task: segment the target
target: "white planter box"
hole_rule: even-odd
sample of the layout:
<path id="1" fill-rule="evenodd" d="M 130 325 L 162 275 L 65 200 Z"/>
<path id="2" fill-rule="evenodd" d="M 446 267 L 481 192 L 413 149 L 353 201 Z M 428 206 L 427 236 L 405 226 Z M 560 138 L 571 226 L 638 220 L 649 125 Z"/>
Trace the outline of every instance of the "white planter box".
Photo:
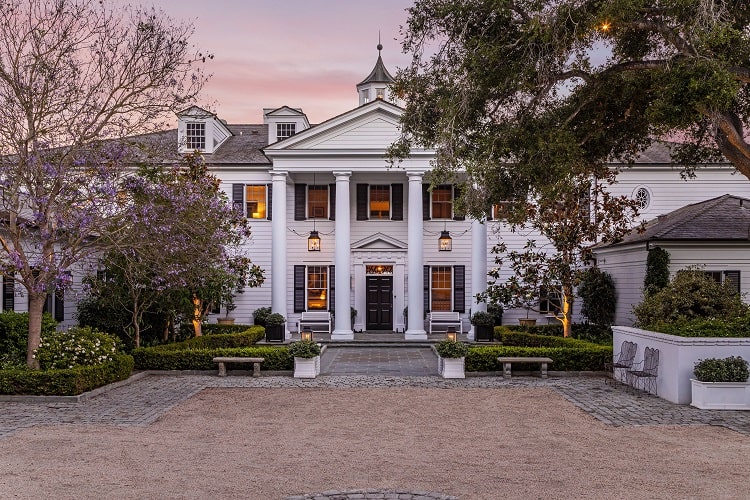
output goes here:
<path id="1" fill-rule="evenodd" d="M 464 357 L 458 358 L 443 358 L 438 355 L 439 363 L 439 369 L 440 375 L 444 378 L 465 378 L 464 362 L 465 358 Z"/>
<path id="2" fill-rule="evenodd" d="M 747 410 L 750 410 L 750 383 L 744 382 L 702 382 L 691 378 L 692 392 L 692 400 L 691 405 L 701 409 Z"/>
<path id="3" fill-rule="evenodd" d="M 315 378 L 320 372 L 320 355 L 313 358 L 306 358 L 294 357 L 294 378 Z"/>
<path id="4" fill-rule="evenodd" d="M 701 359 L 716 358 L 725 358 L 731 356 L 739 356 L 750 360 L 750 338 L 682 337 L 628 327 L 614 326 L 614 351 L 618 352 L 623 341 L 628 340 L 638 344 L 635 362 L 643 360 L 644 349 L 649 346 L 660 350 L 657 382 L 658 388 L 658 396 L 674 403 L 683 404 L 691 404 L 691 380 L 695 363 Z"/>

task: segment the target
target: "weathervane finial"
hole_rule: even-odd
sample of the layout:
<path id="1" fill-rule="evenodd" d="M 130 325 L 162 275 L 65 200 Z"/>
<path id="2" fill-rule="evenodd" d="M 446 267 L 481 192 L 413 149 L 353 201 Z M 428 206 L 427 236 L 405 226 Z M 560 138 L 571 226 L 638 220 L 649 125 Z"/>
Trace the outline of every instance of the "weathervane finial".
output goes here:
<path id="1" fill-rule="evenodd" d="M 383 45 L 382 47 L 381 40 L 381 34 L 379 29 L 378 36 L 378 42 L 377 49 L 379 52 L 382 51 Z"/>

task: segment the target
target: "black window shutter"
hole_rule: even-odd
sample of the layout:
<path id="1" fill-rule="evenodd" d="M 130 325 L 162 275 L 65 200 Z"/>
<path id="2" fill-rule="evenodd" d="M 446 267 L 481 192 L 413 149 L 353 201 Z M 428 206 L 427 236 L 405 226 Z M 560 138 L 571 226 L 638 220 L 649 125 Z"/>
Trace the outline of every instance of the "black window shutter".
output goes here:
<path id="1" fill-rule="evenodd" d="M 267 185 L 267 220 L 272 220 L 272 211 L 273 207 L 272 204 L 273 190 L 273 186 L 270 182 Z"/>
<path id="2" fill-rule="evenodd" d="M 423 216 L 423 220 L 430 220 L 430 193 L 428 184 L 422 184 L 422 194 Z"/>
<path id="3" fill-rule="evenodd" d="M 392 210 L 392 220 L 396 220 L 400 221 L 403 220 L 403 215 L 404 201 L 403 196 L 404 188 L 403 184 L 391 184 Z"/>
<path id="4" fill-rule="evenodd" d="M 307 184 L 295 184 L 295 201 L 294 220 L 306 220 L 306 198 Z"/>
<path id="5" fill-rule="evenodd" d="M 457 185 L 453 185 L 453 211 L 454 215 L 453 219 L 459 221 L 465 220 L 465 214 L 458 214 L 456 210 L 456 200 L 460 197 L 461 193 L 461 187 Z"/>
<path id="6" fill-rule="evenodd" d="M 465 290 L 465 265 L 454 266 L 454 312 L 465 313 L 465 301 L 466 297 Z"/>
<path id="7" fill-rule="evenodd" d="M 54 293 L 54 317 L 56 321 L 60 322 L 64 321 L 64 290 L 60 290 Z"/>
<path id="8" fill-rule="evenodd" d="M 424 266 L 423 271 L 423 283 L 424 297 L 423 302 L 424 312 L 426 313 L 430 312 L 430 266 Z"/>
<path id="9" fill-rule="evenodd" d="M 305 274 L 306 266 L 302 265 L 294 265 L 294 312 L 301 312 L 305 310 Z"/>
<path id="10" fill-rule="evenodd" d="M 356 205 L 357 211 L 356 216 L 356 220 L 369 220 L 368 207 L 368 184 L 357 184 L 356 189 Z"/>
<path id="11" fill-rule="evenodd" d="M 486 215 L 486 220 L 488 221 L 493 220 L 493 217 L 494 205 L 490 205 L 489 209 Z"/>
<path id="12" fill-rule="evenodd" d="M 740 271 L 724 271 L 724 279 L 730 282 L 735 290 L 739 295 L 740 291 Z"/>
<path id="13" fill-rule="evenodd" d="M 334 310 L 335 308 L 335 266 L 330 264 L 329 269 L 329 274 L 328 278 L 329 288 L 329 311 Z"/>
<path id="14" fill-rule="evenodd" d="M 245 215 L 245 210 L 243 205 L 244 199 L 244 192 L 245 184 L 232 184 L 232 197 L 233 207 L 235 210 L 240 211 Z"/>
<path id="15" fill-rule="evenodd" d="M 329 220 L 335 220 L 336 202 L 336 184 L 329 184 Z"/>
<path id="16" fill-rule="evenodd" d="M 12 276 L 4 275 L 3 278 L 3 310 L 10 311 L 14 311 L 15 306 L 14 301 L 14 279 Z"/>

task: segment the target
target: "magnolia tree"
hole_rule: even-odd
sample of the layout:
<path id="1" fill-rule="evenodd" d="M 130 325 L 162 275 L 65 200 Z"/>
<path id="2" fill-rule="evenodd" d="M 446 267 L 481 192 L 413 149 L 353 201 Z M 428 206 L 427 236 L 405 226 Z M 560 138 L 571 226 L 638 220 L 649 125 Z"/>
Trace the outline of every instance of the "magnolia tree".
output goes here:
<path id="1" fill-rule="evenodd" d="M 162 13 L 126 7 L 110 7 L 109 2 L 86 0 L 0 0 L 0 147 L 0 184 L 4 193 L 0 200 L 3 223 L 0 227 L 3 274 L 14 277 L 27 290 L 29 302 L 28 366 L 36 367 L 33 353 L 39 344 L 42 313 L 47 294 L 70 286 L 70 268 L 118 239 L 127 207 L 117 202 L 116 196 L 131 160 L 127 150 L 111 140 L 158 127 L 167 113 L 179 110 L 194 100 L 205 79 L 195 66 L 206 58 L 189 47 L 192 26 L 175 23 Z"/>
<path id="2" fill-rule="evenodd" d="M 533 308 L 539 304 L 540 292 L 549 307 L 545 310 L 562 324 L 565 337 L 570 336 L 575 292 L 592 257 L 591 246 L 598 242 L 618 241 L 630 228 L 637 213 L 636 200 L 612 195 L 604 189 L 604 185 L 613 182 L 614 172 L 601 166 L 597 171 L 600 177 L 593 183 L 590 176 L 579 175 L 564 179 L 546 189 L 545 196 L 515 201 L 508 205 L 507 220 L 512 232 L 526 232 L 531 228 L 541 234 L 542 238 L 528 240 L 523 249 L 509 252 L 505 244 L 501 243 L 493 248 L 497 267 L 488 272 L 492 279 L 485 294 L 480 296 L 492 302 L 501 302 L 512 307 Z M 506 264 L 513 274 L 503 280 L 502 268 Z"/>
<path id="3" fill-rule="evenodd" d="M 118 245 L 103 256 L 102 265 L 107 270 L 96 279 L 89 279 L 91 294 L 104 303 L 111 302 L 129 312 L 130 319 L 125 328 L 132 333 L 136 347 L 140 345 L 143 316 L 146 312 L 156 310 L 172 315 L 187 310 L 186 316 L 192 320 L 196 337 L 201 335 L 201 325 L 212 304 L 228 303 L 233 295 L 248 286 L 259 286 L 263 281 L 263 273 L 243 252 L 243 243 L 250 235 L 250 228 L 247 220 L 240 211 L 235 210 L 219 186 L 219 180 L 209 173 L 199 154 L 195 153 L 184 157 L 179 165 L 170 168 L 147 166 L 125 182 L 125 193 L 129 200 L 127 221 Z"/>

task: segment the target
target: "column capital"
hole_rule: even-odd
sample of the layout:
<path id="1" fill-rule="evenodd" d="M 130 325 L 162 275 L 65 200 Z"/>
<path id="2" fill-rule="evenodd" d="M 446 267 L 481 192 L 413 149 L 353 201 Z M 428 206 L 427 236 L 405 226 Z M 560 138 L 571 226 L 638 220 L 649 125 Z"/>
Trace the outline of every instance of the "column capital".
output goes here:
<path id="1" fill-rule="evenodd" d="M 421 182 L 421 181 L 424 176 L 425 172 L 420 170 L 421 171 L 407 171 L 406 174 L 410 181 L 417 181 Z"/>
<path id="2" fill-rule="evenodd" d="M 274 180 L 285 180 L 288 176 L 288 172 L 286 171 L 277 171 L 271 170 L 270 173 Z"/>
<path id="3" fill-rule="evenodd" d="M 333 175 L 338 179 L 347 180 L 352 175 L 352 171 L 333 171 Z"/>

